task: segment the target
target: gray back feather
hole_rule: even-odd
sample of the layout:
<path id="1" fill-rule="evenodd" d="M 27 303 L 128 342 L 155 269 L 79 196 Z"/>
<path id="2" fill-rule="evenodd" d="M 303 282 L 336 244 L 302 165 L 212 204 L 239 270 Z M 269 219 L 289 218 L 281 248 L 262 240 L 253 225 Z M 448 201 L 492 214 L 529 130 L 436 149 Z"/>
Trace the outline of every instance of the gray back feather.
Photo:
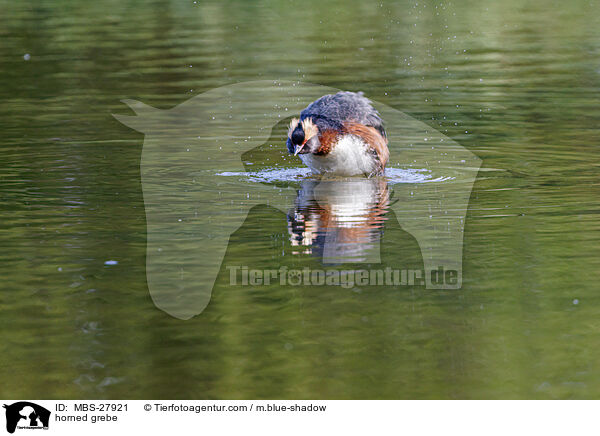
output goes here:
<path id="1" fill-rule="evenodd" d="M 370 100 L 365 97 L 362 92 L 355 93 L 353 92 L 342 91 L 335 94 L 326 95 L 313 102 L 306 108 L 301 113 L 300 119 L 311 118 L 320 130 L 333 129 L 341 130 L 343 124 L 349 122 L 353 122 L 376 128 L 386 138 L 384 126 L 379 114 L 372 106 Z"/>

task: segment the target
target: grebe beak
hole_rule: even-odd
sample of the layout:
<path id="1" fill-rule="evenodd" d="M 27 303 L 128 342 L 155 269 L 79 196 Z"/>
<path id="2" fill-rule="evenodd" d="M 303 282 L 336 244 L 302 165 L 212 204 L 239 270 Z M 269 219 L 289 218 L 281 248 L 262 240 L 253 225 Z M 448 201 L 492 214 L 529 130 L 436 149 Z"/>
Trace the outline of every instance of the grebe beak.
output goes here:
<path id="1" fill-rule="evenodd" d="M 301 146 L 297 146 L 295 151 L 294 156 L 296 156 L 302 149 L 306 143 L 305 141 Z"/>
<path id="2" fill-rule="evenodd" d="M 295 151 L 294 156 L 298 155 L 298 154 L 304 147 L 308 141 L 308 140 L 305 139 L 304 142 L 300 145 L 296 146 L 296 153 Z"/>

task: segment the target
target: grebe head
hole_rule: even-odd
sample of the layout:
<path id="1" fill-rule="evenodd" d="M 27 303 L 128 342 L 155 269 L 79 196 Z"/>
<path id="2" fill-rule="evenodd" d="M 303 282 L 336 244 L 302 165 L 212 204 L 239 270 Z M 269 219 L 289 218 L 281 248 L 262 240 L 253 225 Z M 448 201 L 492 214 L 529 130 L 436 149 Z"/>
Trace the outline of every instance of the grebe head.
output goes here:
<path id="1" fill-rule="evenodd" d="M 288 131 L 287 147 L 289 152 L 294 155 L 301 154 L 314 153 L 318 151 L 320 147 L 320 143 L 318 135 L 319 131 L 317 126 L 313 122 L 311 118 L 306 118 L 301 121 L 295 117 L 291 122 Z"/>

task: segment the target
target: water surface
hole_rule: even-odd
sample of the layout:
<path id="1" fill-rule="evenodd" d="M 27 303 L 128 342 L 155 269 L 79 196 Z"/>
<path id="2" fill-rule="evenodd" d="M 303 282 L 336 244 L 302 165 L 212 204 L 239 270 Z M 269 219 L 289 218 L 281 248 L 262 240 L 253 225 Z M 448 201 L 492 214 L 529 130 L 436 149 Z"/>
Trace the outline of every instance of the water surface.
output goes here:
<path id="1" fill-rule="evenodd" d="M 599 239 L 598 127 L 600 123 L 600 11 L 596 2 L 577 0 L 571 3 L 538 1 L 383 2 L 333 1 L 326 7 L 315 1 L 55 1 L 15 2 L 0 0 L 0 222 L 1 398 L 599 398 Z M 111 113 L 132 114 L 120 101 L 130 97 L 167 110 L 207 90 L 244 81 L 268 79 L 308 82 L 359 92 L 409 115 L 458 142 L 484 160 L 471 196 L 465 224 L 462 289 L 433 291 L 422 286 L 230 286 L 227 265 L 245 265 L 255 269 L 319 267 L 318 238 L 307 237 L 327 209 L 301 188 L 302 180 L 281 180 L 277 172 L 300 167 L 284 154 L 285 119 L 262 147 L 242 158 L 252 184 L 268 182 L 300 191 L 285 213 L 267 204 L 253 207 L 242 226 L 233 233 L 207 310 L 186 322 L 173 318 L 153 305 L 146 280 L 146 215 L 140 175 L 143 135 L 115 121 Z M 387 211 L 352 234 L 355 240 L 379 243 L 381 264 L 423 268 L 423 259 L 414 237 L 399 224 L 395 211 Z M 390 203 L 429 183 L 426 172 L 415 171 L 393 186 Z M 221 140 L 244 141 L 240 124 Z M 240 185 L 235 175 L 223 176 L 221 189 Z M 398 153 L 391 165 L 405 172 L 411 169 Z M 233 169 L 214 167 L 213 176 Z M 344 205 L 344 198 L 333 197 L 332 203 Z M 364 215 L 350 215 L 352 224 Z"/>

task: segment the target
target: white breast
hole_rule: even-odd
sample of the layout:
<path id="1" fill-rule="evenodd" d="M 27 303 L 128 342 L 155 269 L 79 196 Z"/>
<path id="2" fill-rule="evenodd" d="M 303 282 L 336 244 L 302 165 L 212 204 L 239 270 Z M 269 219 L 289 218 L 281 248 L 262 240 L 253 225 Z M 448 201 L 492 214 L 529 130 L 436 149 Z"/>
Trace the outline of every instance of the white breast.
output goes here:
<path id="1" fill-rule="evenodd" d="M 363 174 L 370 175 L 376 173 L 378 165 L 378 161 L 370 150 L 368 146 L 361 138 L 354 135 L 344 135 L 333 145 L 332 150 L 329 154 L 321 156 L 312 154 L 304 154 L 298 155 L 304 163 L 310 168 L 312 172 L 319 174 L 328 173 L 345 176 L 361 175 Z"/>

